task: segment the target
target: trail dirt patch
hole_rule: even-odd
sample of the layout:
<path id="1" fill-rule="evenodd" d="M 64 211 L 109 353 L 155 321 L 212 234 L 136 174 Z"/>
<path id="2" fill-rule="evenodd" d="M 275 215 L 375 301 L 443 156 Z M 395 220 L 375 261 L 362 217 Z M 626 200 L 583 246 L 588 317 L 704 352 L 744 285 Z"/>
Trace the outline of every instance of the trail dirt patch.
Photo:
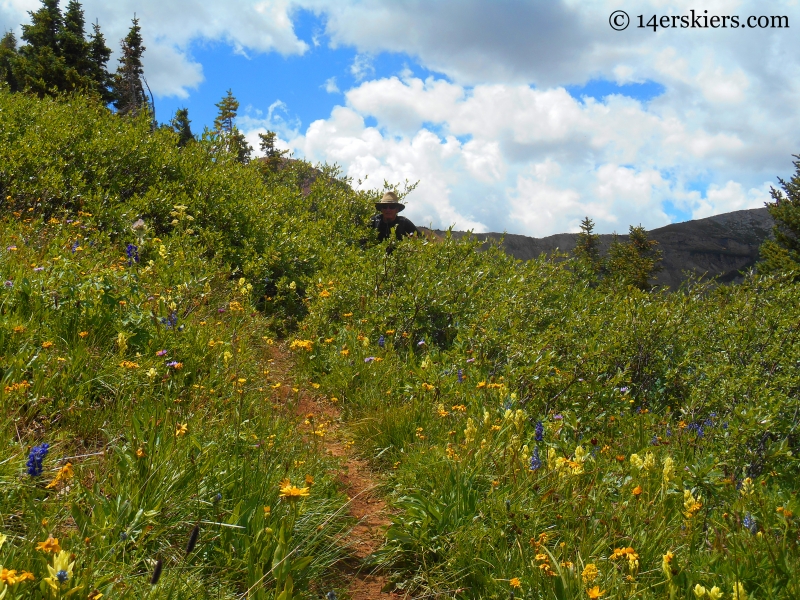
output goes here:
<path id="1" fill-rule="evenodd" d="M 383 544 L 383 532 L 389 524 L 389 510 L 378 492 L 378 480 L 367 462 L 355 455 L 352 440 L 347 440 L 341 424 L 341 411 L 334 403 L 316 393 L 305 384 L 295 383 L 293 388 L 298 390 L 295 410 L 298 416 L 303 417 L 302 433 L 308 437 L 316 436 L 322 439 L 325 452 L 339 460 L 336 478 L 349 499 L 347 510 L 357 521 L 347 540 L 351 557 L 337 565 L 339 572 L 337 578 L 343 581 L 351 600 L 369 600 L 383 598 L 399 599 L 404 596 L 383 591 L 389 582 L 387 578 L 366 565 L 365 560 Z M 292 389 L 291 376 L 292 361 L 290 353 L 282 346 L 275 345 L 271 349 L 271 378 L 286 383 L 286 390 Z"/>

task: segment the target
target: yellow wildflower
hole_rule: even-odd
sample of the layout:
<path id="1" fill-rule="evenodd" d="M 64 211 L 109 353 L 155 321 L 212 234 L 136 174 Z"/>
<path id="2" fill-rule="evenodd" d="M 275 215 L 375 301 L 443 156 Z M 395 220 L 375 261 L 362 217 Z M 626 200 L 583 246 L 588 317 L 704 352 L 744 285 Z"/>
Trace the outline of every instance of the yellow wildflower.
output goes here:
<path id="1" fill-rule="evenodd" d="M 344 356 L 348 356 L 349 354 L 349 349 L 342 349 L 340 352 L 341 355 Z"/>
<path id="2" fill-rule="evenodd" d="M 176 428 L 175 435 L 177 437 L 184 436 L 188 431 L 188 426 L 187 422 L 182 424 L 178 424 Z"/>
<path id="3" fill-rule="evenodd" d="M 674 460 L 668 456 L 664 458 L 663 465 L 663 480 L 664 484 L 668 484 L 674 475 Z"/>
<path id="4" fill-rule="evenodd" d="M 693 590 L 695 597 L 699 599 L 704 597 L 706 595 L 706 591 L 705 587 L 701 585 L 699 584 L 700 583 L 696 584 Z"/>
<path id="5" fill-rule="evenodd" d="M 128 369 L 134 369 L 139 368 L 139 364 L 135 362 L 126 360 L 123 360 L 119 365 L 120 367 Z"/>
<path id="6" fill-rule="evenodd" d="M 510 579 L 509 583 L 512 588 L 521 588 L 521 582 L 519 578 L 515 577 L 511 579 Z"/>
<path id="7" fill-rule="evenodd" d="M 644 462 L 639 456 L 640 455 L 633 453 L 635 454 L 631 454 L 629 459 L 632 466 L 636 468 L 641 469 L 643 468 Z"/>
<path id="8" fill-rule="evenodd" d="M 710 600 L 721 600 L 723 594 L 719 587 L 713 586 L 711 589 L 707 590 L 707 595 Z"/>
<path id="9" fill-rule="evenodd" d="M 86 331 L 82 331 L 78 333 L 78 336 L 81 338 L 85 338 L 90 334 Z"/>
<path id="10" fill-rule="evenodd" d="M 486 381 L 481 381 L 476 385 L 476 389 L 486 388 Z"/>
<path id="11" fill-rule="evenodd" d="M 53 346 L 54 345 L 52 341 L 44 341 L 46 342 L 42 343 L 42 347 L 43 349 L 47 349 Z"/>
<path id="12" fill-rule="evenodd" d="M 140 458 L 146 457 L 146 454 L 143 448 L 144 447 L 139 447 L 136 451 L 136 455 L 139 459 Z"/>
<path id="13" fill-rule="evenodd" d="M 66 582 L 72 578 L 73 573 L 74 561 L 70 562 L 70 553 L 62 550 L 54 557 L 52 566 L 48 565 L 48 569 L 51 577 L 43 579 L 51 588 L 57 592 L 60 588 L 61 584 Z"/>
<path id="14" fill-rule="evenodd" d="M 594 586 L 594 587 L 587 589 L 587 594 L 590 599 L 595 600 L 601 597 L 605 594 L 605 590 L 600 590 L 599 586 Z"/>
<path id="15" fill-rule="evenodd" d="M 583 582 L 587 587 L 594 582 L 599 575 L 599 571 L 597 567 L 594 563 L 590 563 L 586 565 L 581 574 Z"/>
<path id="16" fill-rule="evenodd" d="M 15 570 L 10 570 L 6 568 L 2 568 L 0 572 L 0 579 L 6 586 L 12 586 L 24 581 L 29 580 L 33 581 L 34 577 L 32 573 L 25 571 L 18 572 Z"/>
<path id="17" fill-rule="evenodd" d="M 309 496 L 309 488 L 307 487 L 299 488 L 292 485 L 288 479 L 284 479 L 280 484 L 280 497 L 284 498 L 288 501 L 293 502 L 301 498 Z"/>
<path id="18" fill-rule="evenodd" d="M 58 538 L 54 538 L 51 536 L 44 541 L 37 544 L 37 549 L 46 552 L 51 552 L 56 553 L 61 551 L 61 549 Z"/>
<path id="19" fill-rule="evenodd" d="M 67 462 L 59 471 L 56 475 L 56 477 L 45 487 L 50 488 L 55 488 L 74 477 L 74 473 L 72 465 L 70 462 Z"/>
<path id="20" fill-rule="evenodd" d="M 754 492 L 754 488 L 752 479 L 750 477 L 746 477 L 742 482 L 740 490 L 740 495 L 745 496 L 752 495 Z"/>
<path id="21" fill-rule="evenodd" d="M 736 582 L 732 589 L 732 600 L 747 600 L 747 595 L 744 587 L 741 582 Z"/>
<path id="22" fill-rule="evenodd" d="M 692 517 L 703 507 L 702 499 L 699 495 L 696 499 L 690 490 L 684 490 L 684 509 L 685 507 L 684 515 L 688 518 Z"/>

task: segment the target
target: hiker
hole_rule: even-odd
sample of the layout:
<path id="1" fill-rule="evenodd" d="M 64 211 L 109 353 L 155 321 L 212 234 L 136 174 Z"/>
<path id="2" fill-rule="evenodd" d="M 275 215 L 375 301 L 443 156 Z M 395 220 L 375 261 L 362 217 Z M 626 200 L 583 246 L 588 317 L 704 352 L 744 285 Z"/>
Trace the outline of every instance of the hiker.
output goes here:
<path id="1" fill-rule="evenodd" d="M 370 221 L 370 225 L 378 230 L 378 240 L 383 241 L 390 237 L 392 229 L 394 229 L 396 239 L 400 240 L 405 237 L 418 233 L 418 231 L 414 224 L 408 219 L 398 215 L 406 206 L 400 202 L 396 193 L 390 191 L 385 193 L 381 199 L 375 203 L 375 207 L 381 214 L 373 216 Z"/>

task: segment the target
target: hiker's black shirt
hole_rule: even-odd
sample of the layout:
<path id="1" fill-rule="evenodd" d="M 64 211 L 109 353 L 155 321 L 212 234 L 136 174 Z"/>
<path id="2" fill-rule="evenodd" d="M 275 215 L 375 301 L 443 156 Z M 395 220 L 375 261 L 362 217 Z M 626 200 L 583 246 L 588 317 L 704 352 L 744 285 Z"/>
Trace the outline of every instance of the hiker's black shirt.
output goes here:
<path id="1" fill-rule="evenodd" d="M 391 229 L 394 228 L 396 240 L 398 240 L 411 235 L 417 233 L 418 231 L 414 224 L 408 219 L 398 215 L 393 223 L 388 223 L 383 220 L 382 215 L 378 214 L 373 217 L 370 221 L 370 225 L 374 228 L 378 230 L 378 240 L 383 241 L 390 237 Z"/>

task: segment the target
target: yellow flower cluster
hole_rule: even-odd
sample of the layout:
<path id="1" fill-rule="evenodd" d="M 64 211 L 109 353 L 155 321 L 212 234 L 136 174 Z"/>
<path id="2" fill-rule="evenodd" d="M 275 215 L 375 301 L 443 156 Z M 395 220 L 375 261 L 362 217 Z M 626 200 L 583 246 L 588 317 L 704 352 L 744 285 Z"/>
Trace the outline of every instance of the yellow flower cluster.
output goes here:
<path id="1" fill-rule="evenodd" d="M 9 569 L 0 567 L 0 579 L 6 586 L 12 586 L 24 581 L 29 580 L 33 581 L 34 577 L 32 573 L 25 571 L 9 570 Z"/>
<path id="2" fill-rule="evenodd" d="M 126 360 L 124 360 L 118 365 L 121 367 L 128 369 L 134 369 L 139 368 L 139 364 L 135 362 Z"/>
<path id="3" fill-rule="evenodd" d="M 22 390 L 22 391 L 26 390 L 30 387 L 30 383 L 26 380 L 4 387 L 4 392 L 7 394 L 18 391 Z"/>
<path id="4" fill-rule="evenodd" d="M 699 495 L 696 499 L 690 490 L 684 490 L 684 507 L 685 509 L 684 514 L 687 518 L 691 518 L 703 507 L 702 499 Z"/>
<path id="5" fill-rule="evenodd" d="M 302 349 L 309 352 L 313 349 L 313 341 L 309 340 L 298 340 L 300 339 L 292 341 L 290 345 L 290 350 L 295 350 Z"/>

